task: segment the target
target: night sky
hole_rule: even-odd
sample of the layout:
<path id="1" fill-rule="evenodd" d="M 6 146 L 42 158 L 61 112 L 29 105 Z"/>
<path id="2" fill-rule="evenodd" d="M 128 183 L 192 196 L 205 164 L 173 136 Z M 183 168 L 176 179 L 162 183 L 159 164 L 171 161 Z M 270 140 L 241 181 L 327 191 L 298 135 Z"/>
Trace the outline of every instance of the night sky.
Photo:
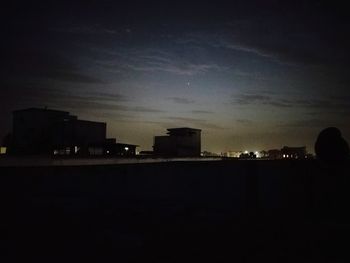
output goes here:
<path id="1" fill-rule="evenodd" d="M 313 152 L 313 145 L 320 130 L 329 126 L 335 126 L 341 129 L 345 138 L 350 140 L 350 67 L 350 29 L 348 9 L 332 1 L 235 1 L 226 4 L 215 1 L 211 4 L 199 2 L 163 1 L 159 3 L 147 1 L 122 3 L 118 1 L 47 1 L 42 3 L 35 1 L 12 1 L 11 5 L 2 6 L 1 68 L 0 137 L 11 131 L 11 114 L 13 110 L 29 107 L 45 107 L 69 111 L 80 118 L 107 122 L 108 137 L 116 137 L 118 141 L 140 145 L 140 150 L 152 150 L 153 136 L 165 134 L 165 128 L 190 127 L 202 129 L 202 149 L 215 152 L 223 152 L 229 150 L 257 150 L 306 145 L 308 150 Z"/>

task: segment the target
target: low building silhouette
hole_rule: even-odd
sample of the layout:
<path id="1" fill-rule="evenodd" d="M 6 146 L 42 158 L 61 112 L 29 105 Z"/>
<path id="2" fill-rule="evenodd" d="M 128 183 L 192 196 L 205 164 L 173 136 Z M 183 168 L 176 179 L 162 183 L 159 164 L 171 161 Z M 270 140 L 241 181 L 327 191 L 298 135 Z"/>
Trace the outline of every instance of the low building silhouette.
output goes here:
<path id="1" fill-rule="evenodd" d="M 104 145 L 106 141 L 106 123 L 89 121 L 83 120 L 73 119 L 55 123 L 52 133 L 53 141 L 53 146 L 55 150 L 60 150 L 65 149 L 69 151 L 68 155 L 69 154 L 96 155 L 100 155 L 104 153 Z"/>
<path id="2" fill-rule="evenodd" d="M 115 138 L 108 138 L 107 140 L 106 138 L 105 153 L 107 155 L 127 156 L 135 156 L 136 154 L 136 148 L 139 146 L 135 145 L 122 143 L 117 143 Z"/>
<path id="3" fill-rule="evenodd" d="M 186 157 L 199 157 L 201 154 L 201 129 L 196 129 L 184 127 L 185 128 L 177 128 L 167 129 L 168 132 L 166 136 L 155 136 L 154 139 L 154 147 L 153 145 L 155 155 L 163 156 Z"/>
<path id="4" fill-rule="evenodd" d="M 115 139 L 106 139 L 106 123 L 78 119 L 77 116 L 72 115 L 68 112 L 43 108 L 30 108 L 26 109 L 13 111 L 13 136 L 9 153 L 17 155 L 26 154 L 43 154 L 66 155 L 104 155 L 108 153 L 116 155 L 135 155 L 135 151 L 136 145 L 117 144 Z"/>
<path id="5" fill-rule="evenodd" d="M 306 152 L 306 148 L 305 146 L 301 147 L 290 147 L 284 146 L 281 150 L 282 157 L 285 159 L 303 159 L 305 158 L 307 153 Z"/>
<path id="6" fill-rule="evenodd" d="M 222 154 L 224 158 L 225 157 L 234 158 L 239 158 L 240 156 L 243 152 L 244 151 L 228 151 Z"/>
<path id="7" fill-rule="evenodd" d="M 213 152 L 207 151 L 203 151 L 202 153 L 201 151 L 201 156 L 204 157 L 218 157 L 221 155 Z"/>
<path id="8" fill-rule="evenodd" d="M 313 156 L 309 154 L 307 154 L 306 148 L 305 146 L 299 147 L 291 147 L 285 146 L 281 149 L 274 149 L 267 151 L 267 155 L 266 157 L 271 160 L 288 159 L 301 159 L 310 158 Z"/>
<path id="9" fill-rule="evenodd" d="M 272 149 L 267 151 L 268 159 L 272 160 L 281 159 L 282 159 L 282 155 L 281 150 L 277 149 Z"/>
<path id="10" fill-rule="evenodd" d="M 253 152 L 244 152 L 240 154 L 239 157 L 241 159 L 256 159 L 257 157 L 257 155 Z"/>

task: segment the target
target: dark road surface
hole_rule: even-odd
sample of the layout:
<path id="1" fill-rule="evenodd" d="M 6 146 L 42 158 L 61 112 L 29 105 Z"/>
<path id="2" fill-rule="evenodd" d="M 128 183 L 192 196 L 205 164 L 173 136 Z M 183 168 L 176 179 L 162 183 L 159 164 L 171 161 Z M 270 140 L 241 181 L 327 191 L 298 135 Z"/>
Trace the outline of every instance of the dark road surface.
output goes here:
<path id="1" fill-rule="evenodd" d="M 95 262 L 249 262 L 349 262 L 350 232 L 349 199 L 349 164 L 321 164 L 316 161 L 223 161 L 219 162 L 175 162 L 152 164 L 135 164 L 70 167 L 40 167 L 0 168 L 1 216 L 0 222 L 1 240 L 1 262 L 21 262 L 33 260 L 37 262 L 80 262 L 89 260 Z"/>

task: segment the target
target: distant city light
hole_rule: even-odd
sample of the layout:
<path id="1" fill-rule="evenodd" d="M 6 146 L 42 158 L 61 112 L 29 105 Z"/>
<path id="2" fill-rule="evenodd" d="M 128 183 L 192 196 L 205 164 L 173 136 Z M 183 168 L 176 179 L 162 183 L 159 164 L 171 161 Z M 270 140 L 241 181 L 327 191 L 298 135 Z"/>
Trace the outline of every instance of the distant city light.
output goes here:
<path id="1" fill-rule="evenodd" d="M 243 152 L 246 154 L 250 153 L 246 150 L 246 151 Z"/>

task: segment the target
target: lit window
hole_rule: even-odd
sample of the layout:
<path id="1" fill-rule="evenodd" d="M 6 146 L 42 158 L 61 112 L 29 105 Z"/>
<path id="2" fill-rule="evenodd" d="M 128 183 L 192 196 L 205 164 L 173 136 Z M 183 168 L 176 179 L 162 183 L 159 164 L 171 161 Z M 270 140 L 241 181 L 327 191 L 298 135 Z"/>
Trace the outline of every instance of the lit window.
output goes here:
<path id="1" fill-rule="evenodd" d="M 7 150 L 7 148 L 5 147 L 0 147 L 0 154 L 6 154 Z"/>
<path id="2" fill-rule="evenodd" d="M 127 147 L 123 148 L 127 151 L 130 149 Z"/>
<path id="3" fill-rule="evenodd" d="M 65 154 L 69 155 L 70 153 L 70 147 L 66 147 L 65 150 Z"/>

